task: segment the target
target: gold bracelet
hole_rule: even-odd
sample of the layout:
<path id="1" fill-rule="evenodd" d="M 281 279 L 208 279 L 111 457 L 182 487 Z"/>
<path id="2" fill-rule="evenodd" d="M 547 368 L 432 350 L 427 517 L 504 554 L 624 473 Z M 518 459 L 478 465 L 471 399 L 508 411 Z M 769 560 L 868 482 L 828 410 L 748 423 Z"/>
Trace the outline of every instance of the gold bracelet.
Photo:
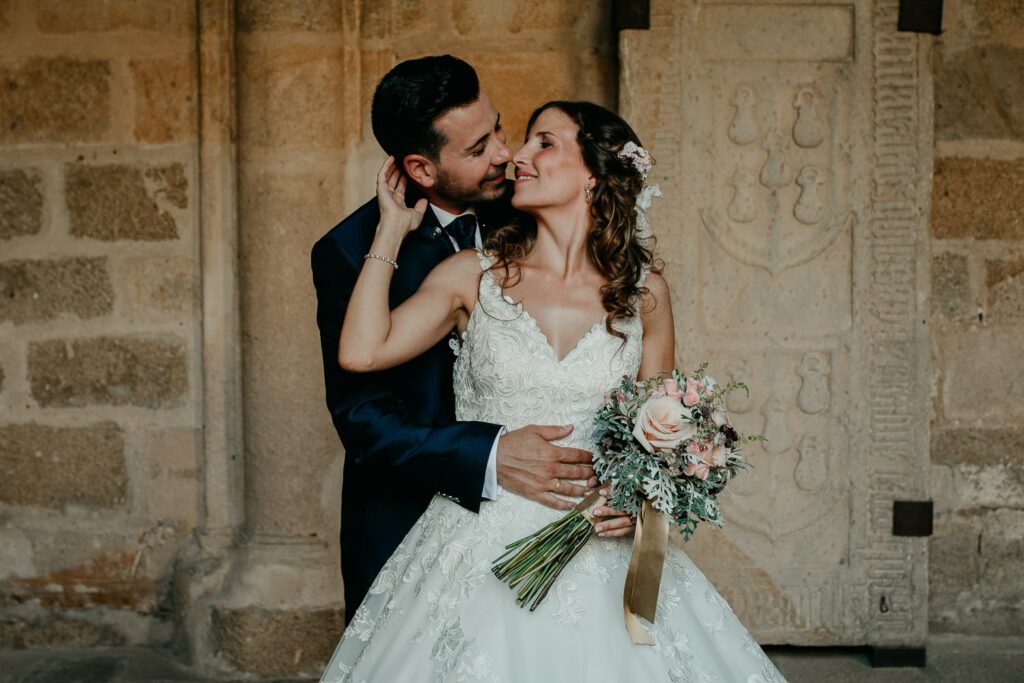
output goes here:
<path id="1" fill-rule="evenodd" d="M 373 253 L 369 253 L 364 256 L 364 260 L 373 258 L 384 262 L 389 264 L 393 266 L 394 270 L 398 271 L 398 266 L 397 262 L 393 259 Z"/>

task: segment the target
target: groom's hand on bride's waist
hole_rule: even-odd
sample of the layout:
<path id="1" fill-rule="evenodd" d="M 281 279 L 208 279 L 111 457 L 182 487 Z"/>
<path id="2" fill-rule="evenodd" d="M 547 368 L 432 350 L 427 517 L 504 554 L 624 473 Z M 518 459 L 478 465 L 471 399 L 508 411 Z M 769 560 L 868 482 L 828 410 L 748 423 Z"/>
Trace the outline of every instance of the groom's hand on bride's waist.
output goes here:
<path id="1" fill-rule="evenodd" d="M 589 493 L 597 484 L 592 465 L 592 454 L 587 450 L 558 446 L 551 442 L 567 437 L 572 431 L 572 426 L 551 426 L 529 425 L 502 435 L 498 442 L 496 461 L 498 484 L 506 490 L 558 510 L 569 510 L 576 504 L 564 497 L 580 498 Z M 581 486 L 575 482 L 584 480 L 587 486 Z"/>

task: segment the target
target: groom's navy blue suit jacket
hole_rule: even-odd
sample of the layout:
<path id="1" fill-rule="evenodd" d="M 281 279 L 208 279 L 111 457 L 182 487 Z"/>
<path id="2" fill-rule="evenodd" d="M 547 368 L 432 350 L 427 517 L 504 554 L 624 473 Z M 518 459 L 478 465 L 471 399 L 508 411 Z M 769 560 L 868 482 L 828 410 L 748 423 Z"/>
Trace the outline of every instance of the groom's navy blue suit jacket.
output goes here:
<path id="1" fill-rule="evenodd" d="M 343 476 L 341 527 L 341 554 L 347 624 L 378 572 L 436 494 L 445 495 L 475 513 L 479 509 L 486 465 L 500 426 L 476 422 L 455 422 L 452 376 L 454 357 L 447 337 L 419 357 L 390 370 L 359 375 L 344 371 L 337 362 L 340 331 L 352 290 L 376 232 L 380 211 L 375 198 L 336 225 L 312 247 L 312 268 L 318 303 L 317 314 L 323 357 L 327 407 L 346 451 Z M 407 236 L 400 250 L 390 292 L 390 305 L 394 309 L 416 291 L 430 271 L 455 250 L 429 207 L 421 226 Z M 498 202 L 492 207 L 476 208 L 483 230 L 504 219 L 506 202 Z"/>

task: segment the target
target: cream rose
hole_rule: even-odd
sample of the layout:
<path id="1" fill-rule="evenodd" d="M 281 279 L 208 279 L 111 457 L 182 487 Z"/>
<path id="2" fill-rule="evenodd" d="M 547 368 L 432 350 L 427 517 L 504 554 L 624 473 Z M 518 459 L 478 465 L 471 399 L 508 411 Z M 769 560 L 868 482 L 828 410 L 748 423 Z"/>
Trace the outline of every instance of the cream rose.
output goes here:
<path id="1" fill-rule="evenodd" d="M 730 450 L 723 445 L 715 445 L 710 448 L 702 451 L 699 457 L 709 466 L 722 467 L 726 464 Z"/>
<path id="2" fill-rule="evenodd" d="M 670 450 L 686 439 L 692 437 L 696 431 L 696 426 L 686 420 L 690 412 L 675 399 L 669 396 L 658 396 L 650 399 L 639 408 L 633 434 L 642 445 L 651 453 L 661 449 Z"/>

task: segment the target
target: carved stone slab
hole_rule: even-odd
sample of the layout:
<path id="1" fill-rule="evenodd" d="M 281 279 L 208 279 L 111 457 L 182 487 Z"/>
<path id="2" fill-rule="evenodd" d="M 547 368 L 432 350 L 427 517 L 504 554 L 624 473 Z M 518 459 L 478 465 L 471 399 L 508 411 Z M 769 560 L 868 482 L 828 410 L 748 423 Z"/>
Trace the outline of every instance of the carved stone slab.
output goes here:
<path id="1" fill-rule="evenodd" d="M 701 529 L 686 548 L 762 643 L 922 646 L 927 628 L 926 539 L 891 536 L 892 500 L 927 498 L 929 347 L 923 312 L 927 293 L 927 214 L 932 147 L 929 71 L 921 68 L 925 37 L 895 32 L 898 0 L 780 4 L 654 1 L 650 30 L 622 32 L 620 108 L 658 160 L 651 177 L 666 194 L 649 212 L 673 292 L 677 326 L 677 364 L 688 369 L 706 359 L 717 378 L 741 377 L 751 386 L 751 396 L 734 395 L 729 407 L 738 426 L 768 438 L 747 451 L 755 467 L 724 494 L 726 530 Z"/>

